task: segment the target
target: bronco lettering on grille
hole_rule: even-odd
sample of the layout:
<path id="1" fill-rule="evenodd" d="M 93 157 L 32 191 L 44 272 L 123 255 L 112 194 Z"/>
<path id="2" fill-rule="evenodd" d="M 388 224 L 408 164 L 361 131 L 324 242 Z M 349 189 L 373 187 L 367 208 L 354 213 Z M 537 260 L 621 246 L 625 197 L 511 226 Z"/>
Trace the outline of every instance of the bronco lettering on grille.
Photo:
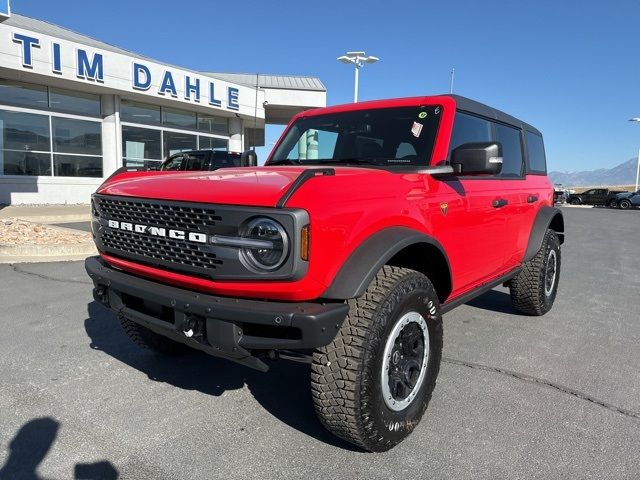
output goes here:
<path id="1" fill-rule="evenodd" d="M 128 222 L 122 222 L 115 220 L 108 220 L 108 225 L 110 228 L 154 236 L 161 237 L 168 237 L 172 239 L 185 240 L 200 243 L 207 243 L 207 237 L 205 233 L 192 232 L 188 232 L 181 230 L 169 229 L 161 227 L 150 226 L 141 224 L 135 224 Z"/>

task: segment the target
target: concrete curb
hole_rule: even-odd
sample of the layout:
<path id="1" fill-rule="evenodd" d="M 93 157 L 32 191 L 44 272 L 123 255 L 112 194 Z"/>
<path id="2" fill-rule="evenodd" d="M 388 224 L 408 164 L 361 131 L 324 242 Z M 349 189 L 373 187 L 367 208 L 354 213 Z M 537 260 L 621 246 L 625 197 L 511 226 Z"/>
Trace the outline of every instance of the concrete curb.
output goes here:
<path id="1" fill-rule="evenodd" d="M 63 215 L 56 215 L 34 216 L 29 216 L 25 215 L 14 217 L 21 220 L 33 223 L 45 224 L 58 223 L 71 223 L 80 222 L 91 221 L 91 214 L 65 214 Z"/>
<path id="2" fill-rule="evenodd" d="M 74 244 L 36 245 L 32 244 L 22 245 L 0 245 L 0 263 L 43 262 L 47 262 L 69 260 L 79 260 L 92 255 L 96 255 L 97 251 L 93 241 L 80 244 Z"/>

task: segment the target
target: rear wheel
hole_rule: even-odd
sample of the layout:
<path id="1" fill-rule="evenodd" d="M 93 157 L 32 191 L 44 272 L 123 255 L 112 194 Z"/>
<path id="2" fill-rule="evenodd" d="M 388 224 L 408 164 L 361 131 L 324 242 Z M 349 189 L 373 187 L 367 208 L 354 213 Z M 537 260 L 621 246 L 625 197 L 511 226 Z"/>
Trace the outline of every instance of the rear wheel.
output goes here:
<path id="1" fill-rule="evenodd" d="M 332 344 L 316 350 L 313 357 L 311 383 L 316 412 L 324 426 L 334 434 L 366 450 L 373 451 L 386 451 L 399 443 L 411 433 L 420 420 L 429 403 L 439 369 L 442 349 L 442 322 L 438 298 L 430 281 L 421 273 L 405 268 L 385 266 L 378 273 L 362 297 L 350 301 L 350 311 Z"/>
<path id="2" fill-rule="evenodd" d="M 620 209 L 628 209 L 631 207 L 631 203 L 629 200 L 625 199 L 624 199 L 620 201 L 619 204 Z"/>
<path id="3" fill-rule="evenodd" d="M 184 344 L 180 343 L 158 334 L 143 326 L 120 315 L 119 318 L 121 324 L 128 337 L 139 346 L 145 349 L 148 349 L 156 353 L 164 355 L 179 355 L 193 351 L 189 347 Z"/>
<path id="4" fill-rule="evenodd" d="M 577 198 L 573 198 L 570 202 L 571 205 L 580 205 L 581 203 L 581 201 Z"/>
<path id="5" fill-rule="evenodd" d="M 548 312 L 552 307 L 557 293 L 561 262 L 561 255 L 559 239 L 555 231 L 549 229 L 546 233 L 541 247 L 535 257 L 524 264 L 521 271 L 509 282 L 511 299 L 514 307 L 522 313 L 539 316 Z"/>

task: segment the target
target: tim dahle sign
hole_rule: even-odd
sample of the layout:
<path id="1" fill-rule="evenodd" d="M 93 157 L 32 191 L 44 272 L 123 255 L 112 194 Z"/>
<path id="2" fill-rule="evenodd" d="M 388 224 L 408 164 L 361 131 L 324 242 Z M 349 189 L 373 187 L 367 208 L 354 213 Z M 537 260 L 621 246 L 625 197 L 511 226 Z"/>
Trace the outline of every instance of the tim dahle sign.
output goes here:
<path id="1" fill-rule="evenodd" d="M 44 39 L 34 34 L 20 31 L 11 31 L 11 38 L 14 51 L 7 52 L 3 47 L 0 54 L 20 55 L 22 68 L 32 70 L 36 73 L 45 73 L 55 76 L 68 77 L 72 75 L 77 79 L 100 83 L 108 87 L 168 97 L 181 101 L 192 102 L 235 111 L 241 110 L 240 90 L 246 87 L 238 87 L 211 78 L 186 71 L 168 68 L 162 65 L 133 58 L 114 52 L 92 50 L 64 41 L 50 38 Z M 43 72 L 43 68 L 50 71 Z"/>

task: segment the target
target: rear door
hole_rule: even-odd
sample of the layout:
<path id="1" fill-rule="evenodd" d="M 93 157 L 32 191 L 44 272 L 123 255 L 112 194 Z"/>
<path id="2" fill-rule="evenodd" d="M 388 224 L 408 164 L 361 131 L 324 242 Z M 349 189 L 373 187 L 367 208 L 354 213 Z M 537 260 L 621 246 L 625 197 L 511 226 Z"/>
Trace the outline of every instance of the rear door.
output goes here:
<path id="1" fill-rule="evenodd" d="M 530 215 L 533 204 L 539 200 L 535 192 L 529 191 L 525 176 L 525 172 L 522 133 L 521 129 L 506 124 L 494 123 L 494 140 L 502 144 L 503 165 L 501 171 L 495 178 L 501 181 L 499 187 L 502 197 L 507 203 L 499 210 L 504 217 L 505 225 L 502 241 L 504 270 L 509 270 L 516 267 L 520 262 L 526 249 L 526 237 L 523 233 L 531 223 Z"/>
<path id="2" fill-rule="evenodd" d="M 595 200 L 596 194 L 596 189 L 592 189 L 585 191 L 582 196 L 583 200 L 583 203 L 586 204 L 593 205 Z"/>

